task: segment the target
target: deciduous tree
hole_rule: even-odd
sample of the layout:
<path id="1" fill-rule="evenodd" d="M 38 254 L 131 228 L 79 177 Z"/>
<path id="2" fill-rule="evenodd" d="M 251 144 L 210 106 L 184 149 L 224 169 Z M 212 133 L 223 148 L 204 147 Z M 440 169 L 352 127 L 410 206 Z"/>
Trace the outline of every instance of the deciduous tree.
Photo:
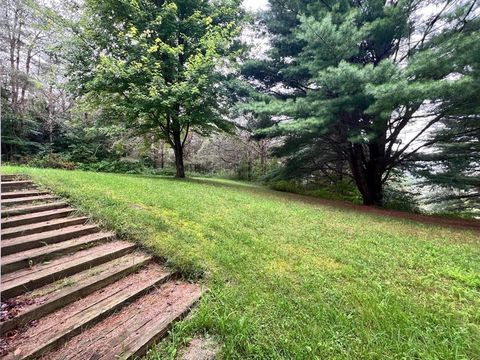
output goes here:
<path id="1" fill-rule="evenodd" d="M 87 0 L 84 16 L 80 24 L 75 46 L 71 56 L 77 90 L 89 99 L 124 115 L 128 121 L 128 125 L 143 134 L 154 132 L 168 143 L 175 153 L 176 177 L 184 177 L 183 150 L 189 132 L 194 131 L 200 134 L 207 134 L 213 131 L 230 129 L 232 125 L 225 116 L 225 106 L 228 100 L 222 81 L 228 68 L 225 56 L 231 53 L 235 38 L 238 34 L 241 15 L 239 1 L 177 0 L 157 1 L 115 0 L 99 1 Z"/>

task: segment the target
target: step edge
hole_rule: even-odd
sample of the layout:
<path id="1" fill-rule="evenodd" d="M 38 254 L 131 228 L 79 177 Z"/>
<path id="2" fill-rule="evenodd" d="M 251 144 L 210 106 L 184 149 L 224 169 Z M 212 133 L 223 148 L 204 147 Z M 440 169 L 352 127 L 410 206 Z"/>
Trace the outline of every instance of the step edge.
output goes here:
<path id="1" fill-rule="evenodd" d="M 67 207 L 65 208 L 51 209 L 49 210 L 41 211 L 29 214 L 21 214 L 6 218 L 2 218 L 1 222 L 2 224 L 11 222 L 15 220 L 19 221 L 17 220 L 29 219 L 29 217 L 24 216 L 31 215 L 31 218 L 34 218 L 52 214 L 65 212 L 66 210 L 75 211 L 76 211 L 76 209 L 72 207 Z M 45 213 L 49 213 L 50 214 L 45 214 Z M 24 217 L 24 218 L 20 218 L 20 217 Z M 24 224 L 27 225 L 29 224 Z"/>
<path id="2" fill-rule="evenodd" d="M 9 228 L 17 226 L 32 224 L 44 221 L 43 218 L 47 218 L 51 216 L 63 215 L 66 214 L 73 213 L 77 210 L 68 206 L 64 208 L 54 209 L 28 214 L 24 214 L 14 215 L 10 217 L 6 218 L 2 218 L 0 223 L 2 228 Z M 21 223 L 18 225 L 12 225 L 12 224 Z"/>
<path id="3" fill-rule="evenodd" d="M 42 227 L 57 226 L 62 225 L 62 222 L 66 223 L 71 222 L 77 222 L 85 221 L 85 224 L 88 224 L 89 218 L 85 216 L 79 216 L 77 217 L 68 217 L 49 220 L 42 222 L 26 225 L 21 225 L 16 227 L 12 227 L 5 229 L 1 233 L 1 239 L 7 240 L 12 238 L 40 233 L 46 231 L 41 231 Z M 25 234 L 18 236 L 12 236 L 27 230 L 35 232 Z M 48 222 L 54 221 L 58 219 L 58 223 L 48 224 Z"/>
<path id="4" fill-rule="evenodd" d="M 112 313 L 124 307 L 128 303 L 132 302 L 144 295 L 157 285 L 162 284 L 171 279 L 173 275 L 172 273 L 168 273 L 131 294 L 126 294 L 124 298 L 120 299 L 117 303 L 113 304 L 110 308 L 98 312 L 80 324 L 75 324 L 75 326 L 66 330 L 66 333 L 60 334 L 47 342 L 40 347 L 29 352 L 26 356 L 22 358 L 23 360 L 34 359 L 47 353 L 81 332 L 83 328 L 90 327 L 106 318 Z M 101 307 L 98 302 L 94 307 Z M 9 359 L 8 355 L 4 359 Z"/>
<path id="5" fill-rule="evenodd" d="M 37 196 L 50 194 L 51 193 L 47 191 L 35 190 L 26 190 L 24 191 L 9 191 L 0 193 L 0 199 L 19 199 L 23 197 L 27 197 L 34 194 Z"/>
<path id="6" fill-rule="evenodd" d="M 8 218 L 14 216 L 33 214 L 39 212 L 58 209 L 69 206 L 68 202 L 62 201 L 58 202 L 54 202 L 30 206 L 15 207 L 6 209 L 1 211 L 1 218 Z"/>
<path id="7" fill-rule="evenodd" d="M 151 347 L 162 339 L 167 335 L 169 330 L 173 327 L 176 322 L 180 321 L 185 318 L 200 301 L 203 294 L 201 291 L 200 294 L 196 295 L 188 304 L 182 312 L 176 316 L 158 332 L 155 332 L 155 334 L 145 341 L 141 340 L 142 342 L 134 347 L 128 352 L 124 354 L 119 354 L 119 356 L 124 356 L 128 359 L 136 359 L 145 355 L 149 348 Z"/>
<path id="8" fill-rule="evenodd" d="M 21 314 L 6 321 L 0 323 L 0 336 L 7 332 L 24 325 L 33 320 L 38 319 L 55 311 L 69 304 L 109 285 L 112 284 L 120 279 L 133 273 L 138 269 L 145 266 L 153 261 L 153 256 L 146 255 L 134 262 L 127 262 L 119 269 L 115 273 L 105 274 L 98 276 L 76 288 L 70 288 L 67 290 L 59 293 L 51 299 Z M 109 263 L 105 262 L 96 266 L 100 266 Z M 127 253 L 124 257 L 130 256 Z M 77 296 L 80 292 L 82 296 Z"/>
<path id="9" fill-rule="evenodd" d="M 115 238 L 115 234 L 110 232 L 102 232 L 100 231 L 78 237 L 55 243 L 48 245 L 56 245 L 65 244 L 65 247 L 58 247 L 58 248 L 48 252 L 40 252 L 40 251 L 32 256 L 25 255 L 16 259 L 9 261 L 11 256 L 34 250 L 39 250 L 43 249 L 47 250 L 48 246 L 40 247 L 8 255 L 2 257 L 1 266 L 1 273 L 2 275 L 16 271 L 28 267 L 28 263 L 20 267 L 14 265 L 23 263 L 30 260 L 36 260 L 40 258 L 47 260 L 55 256 L 59 256 L 66 251 L 75 251 L 84 246 L 94 243 L 111 240 Z M 74 244 L 72 242 L 88 237 L 93 237 L 90 239 L 82 239 L 85 241 Z M 66 244 L 69 242 L 72 244 Z M 10 270 L 13 266 L 14 268 Z"/>
<path id="10" fill-rule="evenodd" d="M 65 236 L 68 235 L 68 237 L 62 239 L 61 235 L 51 235 L 46 237 L 34 239 L 29 239 L 22 241 L 17 241 L 22 237 L 8 239 L 0 246 L 1 252 L 6 255 L 6 256 L 33 249 L 42 247 L 42 244 L 46 244 L 48 245 L 70 240 L 76 237 L 87 235 L 93 233 L 100 232 L 101 228 L 97 225 L 92 225 L 90 226 L 64 233 Z M 37 235 L 36 233 L 31 235 Z"/>
<path id="11" fill-rule="evenodd" d="M 14 241 L 14 240 L 18 240 L 23 238 L 36 236 L 44 233 L 44 237 L 39 237 L 38 239 L 34 238 L 33 237 L 32 241 L 43 239 L 42 240 L 46 237 L 48 237 L 54 235 L 50 233 L 61 231 L 59 230 L 71 229 L 63 233 L 65 233 L 65 234 L 73 232 L 78 229 L 72 229 L 77 227 L 86 228 L 99 228 L 99 225 L 95 224 L 79 224 L 77 225 L 70 225 L 63 228 L 55 229 L 43 232 L 17 237 L 9 239 L 4 239 L 4 241 L 8 242 L 7 244 Z"/>
<path id="12" fill-rule="evenodd" d="M 45 194 L 41 195 L 38 195 L 21 197 L 8 199 L 2 199 L 3 206 L 4 205 L 20 204 L 24 203 L 26 204 L 30 202 L 41 201 L 55 199 L 60 199 L 57 196 L 49 194 Z"/>
<path id="13" fill-rule="evenodd" d="M 86 261 L 72 264 L 61 271 L 57 271 L 54 273 L 47 273 L 34 279 L 24 282 L 20 282 L 6 288 L 4 283 L 1 295 L 1 299 L 8 299 L 36 289 L 44 285 L 54 282 L 56 278 L 61 278 L 75 274 L 84 270 L 90 266 L 96 266 L 118 258 L 134 250 L 136 246 L 132 243 L 114 251 L 106 253 L 102 255 Z"/>

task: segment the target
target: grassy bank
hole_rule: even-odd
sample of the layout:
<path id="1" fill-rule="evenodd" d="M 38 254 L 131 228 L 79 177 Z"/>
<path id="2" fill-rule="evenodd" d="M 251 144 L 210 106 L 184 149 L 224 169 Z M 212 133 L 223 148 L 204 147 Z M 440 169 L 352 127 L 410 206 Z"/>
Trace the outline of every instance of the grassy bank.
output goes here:
<path id="1" fill-rule="evenodd" d="M 218 338 L 223 345 L 222 354 L 225 358 L 372 359 L 417 358 L 464 359 L 478 357 L 480 350 L 480 244 L 478 233 L 464 230 L 443 228 L 302 202 L 259 187 L 228 181 L 197 179 L 181 181 L 170 178 L 7 167 L 2 171 L 27 173 L 39 182 L 68 197 L 83 210 L 122 235 L 135 240 L 167 259 L 169 264 L 192 277 L 200 277 L 209 289 L 193 316 L 177 325 L 168 339 L 151 357 L 171 355 L 194 334 L 208 334 Z"/>

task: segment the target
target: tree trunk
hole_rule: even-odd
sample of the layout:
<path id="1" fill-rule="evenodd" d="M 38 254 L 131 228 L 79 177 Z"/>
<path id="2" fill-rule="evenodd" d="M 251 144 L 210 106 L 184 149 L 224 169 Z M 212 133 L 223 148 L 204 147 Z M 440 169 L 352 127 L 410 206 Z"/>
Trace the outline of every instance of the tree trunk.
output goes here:
<path id="1" fill-rule="evenodd" d="M 21 106 L 24 106 L 25 100 L 26 89 L 28 85 L 28 80 L 30 71 L 30 67 L 32 56 L 32 48 L 29 48 L 27 52 L 25 67 L 25 72 L 26 78 L 23 83 L 22 85 L 20 98 L 20 102 Z"/>
<path id="2" fill-rule="evenodd" d="M 370 205 L 383 206 L 383 188 L 381 180 L 381 174 L 374 171 L 366 171 L 366 179 L 367 177 L 365 196 L 363 196 L 363 201 L 364 205 Z"/>
<path id="3" fill-rule="evenodd" d="M 260 143 L 260 162 L 261 174 L 264 175 L 266 174 L 266 156 L 267 158 L 266 149 L 266 145 L 264 141 L 265 140 L 260 140 L 259 145 Z"/>
<path id="4" fill-rule="evenodd" d="M 53 143 L 54 120 L 55 112 L 54 105 L 53 90 L 53 86 L 51 85 L 49 86 L 48 99 L 48 124 L 49 142 L 51 146 Z"/>
<path id="5" fill-rule="evenodd" d="M 356 184 L 362 196 L 364 205 L 368 205 L 383 206 L 383 189 L 382 176 L 383 172 L 381 162 L 383 159 L 375 155 L 376 152 L 369 145 L 370 155 L 367 160 L 365 155 L 363 146 L 359 144 L 355 144 L 350 148 L 349 159 L 349 163 Z"/>
<path id="6" fill-rule="evenodd" d="M 185 178 L 185 174 L 183 158 L 183 146 L 180 132 L 175 132 L 173 135 L 174 150 L 176 169 L 176 178 Z"/>
<path id="7" fill-rule="evenodd" d="M 155 169 L 161 168 L 162 170 L 164 167 L 164 143 L 165 142 L 161 141 L 158 143 L 158 147 L 155 147 L 154 145 L 154 165 Z"/>
<path id="8" fill-rule="evenodd" d="M 160 168 L 163 169 L 165 164 L 165 159 L 164 161 L 165 153 L 165 144 L 162 140 L 160 143 Z"/>

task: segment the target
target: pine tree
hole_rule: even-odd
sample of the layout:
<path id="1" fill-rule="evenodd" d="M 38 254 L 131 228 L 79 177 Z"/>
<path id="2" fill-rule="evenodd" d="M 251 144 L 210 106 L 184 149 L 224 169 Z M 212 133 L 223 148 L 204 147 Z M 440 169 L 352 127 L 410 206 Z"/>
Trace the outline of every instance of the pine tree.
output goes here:
<path id="1" fill-rule="evenodd" d="M 264 96 L 258 96 L 258 101 L 247 108 L 255 113 L 276 115 L 279 123 L 266 131 L 272 136 L 281 136 L 284 140 L 283 152 L 293 162 L 309 158 L 311 163 L 333 172 L 338 171 L 338 164 L 345 163 L 363 198 L 364 205 L 381 205 L 383 200 L 383 188 L 391 173 L 437 143 L 439 139 L 429 135 L 446 119 L 460 123 L 467 117 L 478 117 L 478 79 L 479 55 L 480 31 L 479 8 L 475 1 L 433 1 L 427 9 L 426 2 L 408 0 L 386 1 L 373 0 L 339 1 L 322 0 L 316 1 L 270 0 L 270 8 L 264 15 L 264 22 L 272 38 L 272 47 L 266 60 L 253 60 L 244 65 L 243 73 Z M 465 106 L 465 101 L 472 102 L 477 106 Z M 421 16 L 426 10 L 429 14 L 426 18 Z"/>

